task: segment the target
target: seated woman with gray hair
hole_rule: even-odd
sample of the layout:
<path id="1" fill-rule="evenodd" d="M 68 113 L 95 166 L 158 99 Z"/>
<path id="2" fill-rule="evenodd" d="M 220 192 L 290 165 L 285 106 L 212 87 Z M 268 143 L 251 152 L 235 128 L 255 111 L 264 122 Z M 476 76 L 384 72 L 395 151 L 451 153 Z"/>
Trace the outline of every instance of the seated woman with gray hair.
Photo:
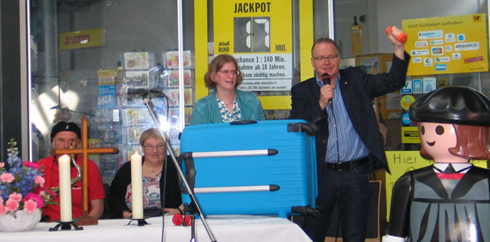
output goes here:
<path id="1" fill-rule="evenodd" d="M 166 151 L 166 144 L 157 128 L 152 128 L 143 132 L 140 138 L 140 144 L 144 153 L 142 169 L 143 175 L 143 204 L 145 217 L 161 216 L 164 211 L 173 214 L 179 213 L 179 207 L 182 203 L 177 170 Z M 131 166 L 129 161 L 120 168 L 111 184 L 109 199 L 109 206 L 115 218 L 130 218 L 132 215 L 131 205 L 132 207 Z M 163 196 L 164 186 L 166 190 Z M 164 204 L 165 208 L 161 205 Z"/>

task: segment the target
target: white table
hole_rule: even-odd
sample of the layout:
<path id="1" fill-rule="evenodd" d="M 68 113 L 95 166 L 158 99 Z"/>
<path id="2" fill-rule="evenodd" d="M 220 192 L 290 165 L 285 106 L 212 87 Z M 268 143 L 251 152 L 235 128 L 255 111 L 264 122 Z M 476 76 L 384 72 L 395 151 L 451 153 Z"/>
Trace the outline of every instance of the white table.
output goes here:
<path id="1" fill-rule="evenodd" d="M 128 241 L 135 242 L 142 241 L 149 242 L 156 241 L 161 241 L 162 227 L 162 217 L 146 219 L 149 225 L 138 227 L 136 221 L 127 226 L 129 220 L 120 219 L 114 220 L 99 220 L 99 225 L 86 226 L 80 231 L 61 231 L 51 232 L 47 229 L 54 227 L 57 223 L 39 223 L 34 229 L 24 232 L 18 232 L 10 233 L 0 232 L 1 241 L 7 241 L 11 242 L 18 241 L 44 241 L 55 242 L 59 241 L 82 242 L 121 242 Z M 307 235 L 295 224 L 284 218 L 261 216 L 254 216 L 234 215 L 232 216 L 208 216 L 207 221 L 215 237 L 218 242 L 248 242 L 253 241 L 276 242 L 302 242 L 311 241 Z M 191 234 L 191 227 L 176 226 L 171 222 L 171 216 L 166 216 L 165 221 L 165 241 L 172 242 L 189 242 Z M 198 242 L 208 242 L 210 241 L 205 229 L 200 220 L 196 220 L 196 237 Z"/>

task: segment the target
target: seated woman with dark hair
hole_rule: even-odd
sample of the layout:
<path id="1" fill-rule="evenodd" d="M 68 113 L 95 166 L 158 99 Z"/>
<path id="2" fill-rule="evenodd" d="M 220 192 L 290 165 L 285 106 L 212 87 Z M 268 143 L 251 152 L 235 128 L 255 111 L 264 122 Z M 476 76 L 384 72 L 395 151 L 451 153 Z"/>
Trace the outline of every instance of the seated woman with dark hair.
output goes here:
<path id="1" fill-rule="evenodd" d="M 144 152 L 142 169 L 143 175 L 143 197 L 144 217 L 161 216 L 164 210 L 170 214 L 174 214 L 179 213 L 179 207 L 182 203 L 181 196 L 178 183 L 179 183 L 178 174 L 174 164 L 166 154 L 166 145 L 161 135 L 157 129 L 154 128 L 144 131 L 140 138 L 140 144 Z M 111 184 L 109 199 L 109 206 L 115 218 L 128 218 L 132 216 L 131 207 L 131 166 L 129 161 L 120 168 Z M 165 162 L 168 162 L 167 166 L 166 179 L 164 178 L 165 170 Z M 165 184 L 166 192 L 165 197 L 162 196 Z M 163 199 L 165 199 L 165 208 L 162 208 Z"/>

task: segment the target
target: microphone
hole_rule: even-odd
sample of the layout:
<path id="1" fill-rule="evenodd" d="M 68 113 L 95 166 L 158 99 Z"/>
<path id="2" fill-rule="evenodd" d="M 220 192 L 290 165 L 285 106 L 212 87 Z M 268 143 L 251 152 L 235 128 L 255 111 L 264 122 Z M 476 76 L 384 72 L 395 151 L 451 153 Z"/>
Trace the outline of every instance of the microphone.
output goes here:
<path id="1" fill-rule="evenodd" d="M 321 79 L 324 84 L 325 85 L 330 84 L 330 77 L 328 73 L 323 73 Z M 329 104 L 332 104 L 332 100 L 331 97 L 328 101 Z"/>
<path id="2" fill-rule="evenodd" d="M 150 94 L 157 94 L 161 95 L 165 97 L 169 97 L 163 92 L 163 89 L 159 88 L 154 88 L 138 86 L 130 86 L 122 85 L 120 93 L 123 97 L 127 98 L 135 95 L 146 96 Z"/>

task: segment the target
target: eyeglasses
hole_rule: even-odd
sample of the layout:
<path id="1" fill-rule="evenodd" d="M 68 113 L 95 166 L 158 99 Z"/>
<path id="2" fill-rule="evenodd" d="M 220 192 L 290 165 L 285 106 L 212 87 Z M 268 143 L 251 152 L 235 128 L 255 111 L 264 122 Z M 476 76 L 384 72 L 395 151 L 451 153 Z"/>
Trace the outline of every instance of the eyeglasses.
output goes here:
<path id="1" fill-rule="evenodd" d="M 151 145 L 145 145 L 143 146 L 145 150 L 151 151 L 152 150 L 155 148 L 157 148 L 157 150 L 163 150 L 164 148 L 164 144 L 159 144 L 155 146 Z"/>
<path id="2" fill-rule="evenodd" d="M 335 60 L 339 57 L 340 53 L 338 53 L 338 54 L 326 57 L 325 56 L 313 57 L 313 59 L 315 59 L 317 61 L 322 62 L 326 60 L 331 61 Z"/>
<path id="3" fill-rule="evenodd" d="M 225 75 L 227 75 L 231 73 L 232 74 L 237 76 L 240 75 L 240 71 L 238 70 L 219 70 L 221 71 L 217 71 Z"/>

